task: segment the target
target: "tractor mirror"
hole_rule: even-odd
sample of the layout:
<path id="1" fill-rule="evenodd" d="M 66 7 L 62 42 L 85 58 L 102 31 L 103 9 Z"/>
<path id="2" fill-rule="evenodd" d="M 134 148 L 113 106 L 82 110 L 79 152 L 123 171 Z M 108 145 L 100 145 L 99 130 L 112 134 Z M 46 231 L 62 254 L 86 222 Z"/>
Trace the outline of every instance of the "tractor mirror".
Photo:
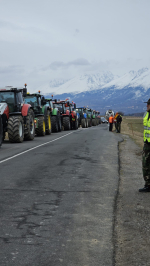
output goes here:
<path id="1" fill-rule="evenodd" d="M 74 108 L 76 109 L 76 104 L 74 104 Z"/>
<path id="2" fill-rule="evenodd" d="M 27 95 L 27 88 L 23 88 L 23 97 L 26 97 Z"/>

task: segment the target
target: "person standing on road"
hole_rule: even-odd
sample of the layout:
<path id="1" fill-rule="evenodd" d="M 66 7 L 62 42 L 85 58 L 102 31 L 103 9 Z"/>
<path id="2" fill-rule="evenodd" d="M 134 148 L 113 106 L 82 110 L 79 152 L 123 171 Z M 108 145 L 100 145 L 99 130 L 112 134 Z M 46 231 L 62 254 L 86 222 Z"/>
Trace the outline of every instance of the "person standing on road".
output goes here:
<path id="1" fill-rule="evenodd" d="M 139 192 L 150 192 L 150 99 L 146 102 L 147 104 L 147 111 L 145 113 L 143 117 L 144 133 L 144 144 L 142 156 L 142 163 L 143 177 L 145 181 L 145 185 L 144 188 L 139 189 Z"/>
<path id="2" fill-rule="evenodd" d="M 117 111 L 114 117 L 114 121 L 113 121 L 115 125 L 116 133 L 117 131 L 117 127 L 116 129 L 117 123 L 117 119 L 118 113 Z"/>
<path id="3" fill-rule="evenodd" d="M 116 132 L 119 133 L 120 133 L 121 129 L 121 127 L 122 117 L 119 113 L 116 119 Z"/>
<path id="4" fill-rule="evenodd" d="M 109 131 L 112 131 L 113 125 L 113 116 L 112 114 L 109 118 Z"/>

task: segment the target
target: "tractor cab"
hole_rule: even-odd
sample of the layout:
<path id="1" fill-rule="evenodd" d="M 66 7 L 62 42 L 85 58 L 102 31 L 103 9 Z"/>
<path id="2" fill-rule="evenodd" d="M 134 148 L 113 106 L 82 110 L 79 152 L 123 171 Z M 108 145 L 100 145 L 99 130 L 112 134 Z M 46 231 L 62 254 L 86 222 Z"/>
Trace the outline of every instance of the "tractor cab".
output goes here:
<path id="1" fill-rule="evenodd" d="M 42 113 L 42 106 L 46 104 L 46 101 L 44 96 L 39 93 L 35 93 L 33 94 L 27 93 L 27 94 L 24 100 L 25 100 L 25 103 L 27 103 L 31 105 L 33 109 L 35 114 L 39 114 Z"/>
<path id="2" fill-rule="evenodd" d="M 54 109 L 55 107 L 58 111 L 59 109 L 59 111 L 61 115 L 65 114 L 68 109 L 68 105 L 66 101 L 60 101 L 54 100 L 53 103 Z"/>
<path id="3" fill-rule="evenodd" d="M 4 103 L 3 102 L 7 103 L 8 107 L 9 107 L 9 111 L 10 113 L 17 112 L 21 112 L 22 107 L 24 102 L 22 98 L 26 96 L 27 91 L 26 87 L 24 88 L 15 88 L 11 86 L 7 86 L 3 88 L 0 88 L 0 103 Z"/>

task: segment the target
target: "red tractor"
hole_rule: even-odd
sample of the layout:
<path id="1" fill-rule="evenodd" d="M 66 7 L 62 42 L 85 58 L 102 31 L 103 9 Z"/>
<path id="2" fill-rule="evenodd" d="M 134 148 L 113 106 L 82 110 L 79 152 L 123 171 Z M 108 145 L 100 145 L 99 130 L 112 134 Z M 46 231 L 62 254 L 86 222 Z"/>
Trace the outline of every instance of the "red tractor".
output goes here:
<path id="1" fill-rule="evenodd" d="M 75 106 L 71 103 L 70 102 L 65 100 L 65 101 L 54 100 L 53 103 L 55 108 L 58 108 L 59 112 L 60 110 L 61 117 L 61 121 L 64 128 L 64 130 L 77 129 L 78 129 L 78 124 L 76 112 L 72 109 L 77 107 Z"/>
<path id="2" fill-rule="evenodd" d="M 8 132 L 9 141 L 12 142 L 23 142 L 24 138 L 26 140 L 33 140 L 34 138 L 35 133 L 34 122 L 34 113 L 30 104 L 25 104 L 23 98 L 24 97 L 26 96 L 27 92 L 26 84 L 25 83 L 25 88 L 15 88 L 17 87 L 8 86 L 4 88 L 0 88 L 0 105 L 3 110 L 1 114 L 3 127 L 3 140 L 5 137 L 5 133 Z"/>

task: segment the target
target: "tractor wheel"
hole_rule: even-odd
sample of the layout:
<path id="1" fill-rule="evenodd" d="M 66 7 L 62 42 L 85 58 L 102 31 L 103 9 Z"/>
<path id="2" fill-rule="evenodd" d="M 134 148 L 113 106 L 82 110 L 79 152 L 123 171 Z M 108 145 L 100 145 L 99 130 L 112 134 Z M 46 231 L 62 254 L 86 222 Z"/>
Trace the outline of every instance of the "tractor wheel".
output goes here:
<path id="1" fill-rule="evenodd" d="M 51 120 L 52 130 L 53 134 L 55 132 L 58 132 L 58 125 L 57 116 L 53 115 L 55 116 L 51 116 Z"/>
<path id="2" fill-rule="evenodd" d="M 50 112 L 51 111 L 47 110 L 46 121 L 45 120 L 46 128 L 46 134 L 49 135 L 50 135 L 52 130 L 51 129 L 51 119 Z"/>
<path id="3" fill-rule="evenodd" d="M 77 130 L 79 127 L 79 123 L 77 119 Z"/>
<path id="4" fill-rule="evenodd" d="M 88 119 L 86 119 L 86 128 L 88 128 Z"/>
<path id="5" fill-rule="evenodd" d="M 3 127 L 1 115 L 0 116 L 0 147 L 2 145 L 3 137 Z"/>
<path id="6" fill-rule="evenodd" d="M 74 121 L 74 130 L 77 130 L 78 128 L 78 126 L 77 121 Z"/>
<path id="7" fill-rule="evenodd" d="M 81 123 L 82 128 L 85 128 L 86 126 L 86 122 L 84 118 L 83 120 L 82 118 Z"/>
<path id="8" fill-rule="evenodd" d="M 58 126 L 58 131 L 61 132 L 62 128 L 61 120 L 61 116 L 59 115 L 57 116 Z"/>
<path id="9" fill-rule="evenodd" d="M 96 119 L 92 119 L 92 126 L 96 126 Z"/>
<path id="10" fill-rule="evenodd" d="M 64 130 L 70 130 L 71 129 L 70 118 L 71 117 L 64 116 L 63 118 L 63 122 Z"/>
<path id="11" fill-rule="evenodd" d="M 8 133 L 9 141 L 11 142 L 15 142 L 19 143 L 23 142 L 24 138 L 24 124 L 23 117 L 21 116 L 10 116 L 8 122 Z"/>
<path id="12" fill-rule="evenodd" d="M 24 140 L 33 140 L 35 135 L 35 131 L 34 120 L 34 113 L 32 109 L 30 109 L 28 114 L 26 118 L 26 124 L 27 130 L 25 130 L 24 136 Z"/>
<path id="13" fill-rule="evenodd" d="M 35 133 L 39 136 L 45 136 L 46 132 L 46 127 L 45 123 L 44 116 L 39 116 L 38 119 L 38 128 L 36 128 Z"/>
<path id="14" fill-rule="evenodd" d="M 91 119 L 88 119 L 88 126 L 91 127 L 92 125 Z"/>

